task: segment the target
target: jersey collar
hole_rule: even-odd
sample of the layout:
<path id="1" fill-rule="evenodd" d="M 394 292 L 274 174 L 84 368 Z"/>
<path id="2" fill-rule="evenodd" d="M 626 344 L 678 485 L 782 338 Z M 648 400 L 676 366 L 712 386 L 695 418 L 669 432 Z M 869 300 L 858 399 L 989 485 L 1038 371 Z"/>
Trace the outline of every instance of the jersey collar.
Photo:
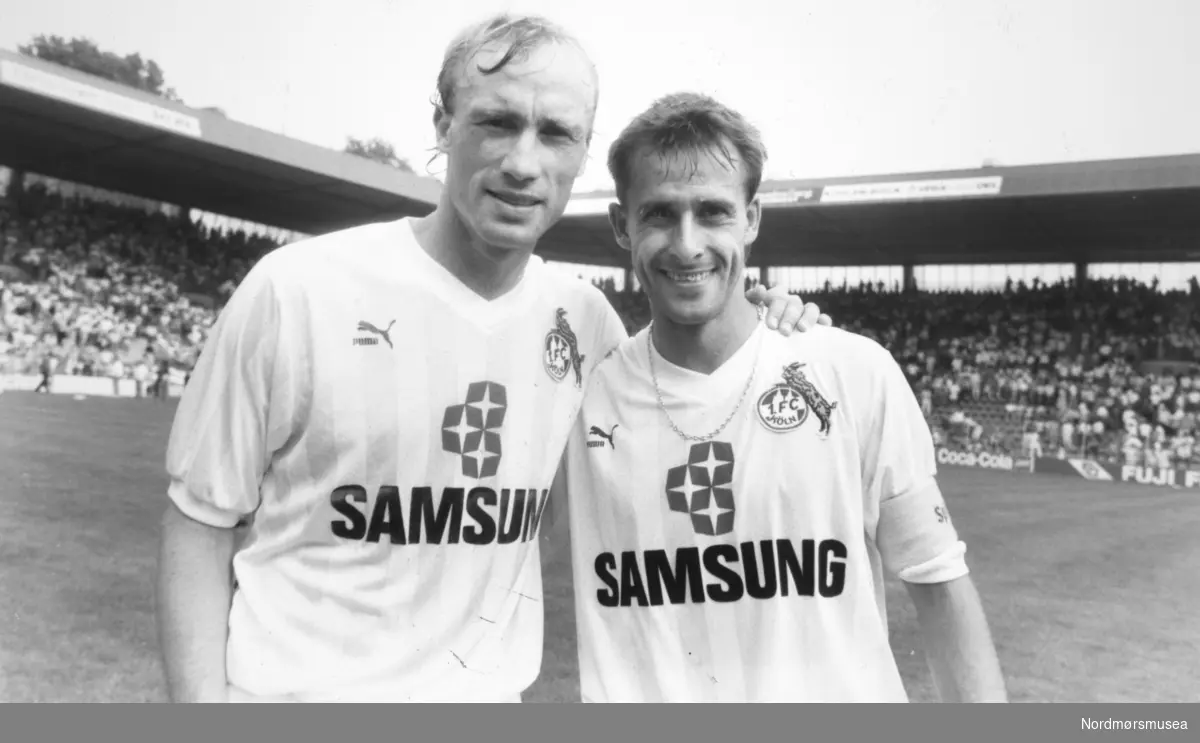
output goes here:
<path id="1" fill-rule="evenodd" d="M 468 322 L 484 330 L 491 330 L 505 325 L 515 316 L 519 316 L 527 310 L 537 293 L 532 287 L 539 279 L 543 267 L 540 257 L 530 256 L 521 278 L 512 290 L 493 300 L 488 300 L 471 289 L 456 276 L 435 260 L 421 247 L 416 238 L 411 218 L 404 218 L 395 223 L 400 232 L 399 241 L 405 247 L 402 251 L 402 263 L 415 262 L 421 267 L 421 272 L 430 277 L 433 283 L 429 288 L 443 299 L 451 310 Z"/>

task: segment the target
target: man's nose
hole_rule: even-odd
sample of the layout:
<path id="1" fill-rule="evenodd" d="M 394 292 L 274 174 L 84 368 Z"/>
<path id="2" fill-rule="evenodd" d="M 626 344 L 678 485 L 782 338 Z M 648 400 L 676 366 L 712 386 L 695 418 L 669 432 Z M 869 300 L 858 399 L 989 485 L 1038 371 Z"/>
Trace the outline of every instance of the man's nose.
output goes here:
<path id="1" fill-rule="evenodd" d="M 535 179 L 539 171 L 539 146 L 536 129 L 526 129 L 517 137 L 513 141 L 511 146 L 502 163 L 502 170 L 506 176 L 518 182 L 525 183 Z"/>
<path id="2" fill-rule="evenodd" d="M 704 250 L 704 235 L 690 215 L 683 215 L 675 229 L 669 248 L 672 255 L 682 261 L 689 262 L 700 256 Z"/>

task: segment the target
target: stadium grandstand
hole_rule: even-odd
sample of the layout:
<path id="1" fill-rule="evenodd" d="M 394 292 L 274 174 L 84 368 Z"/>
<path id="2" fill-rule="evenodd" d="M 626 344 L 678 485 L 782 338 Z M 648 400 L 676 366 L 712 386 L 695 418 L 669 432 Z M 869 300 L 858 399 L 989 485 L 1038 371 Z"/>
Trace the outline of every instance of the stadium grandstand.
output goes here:
<path id="1" fill-rule="evenodd" d="M 948 457 L 975 456 L 1009 469 L 1034 456 L 1099 460 L 1157 468 L 1200 468 L 1194 445 L 1200 395 L 1200 155 L 981 169 L 968 171 L 764 183 L 764 226 L 751 258 L 751 280 L 781 285 L 819 303 L 841 328 L 877 339 L 901 362 Z M 355 224 L 428 213 L 440 192 L 437 181 L 291 139 L 83 74 L 0 50 L 0 326 L 0 372 L 9 388 L 35 389 L 48 374 L 54 391 L 133 395 L 177 395 L 224 301 L 259 257 L 282 243 Z M 579 194 L 539 251 L 559 270 L 589 278 L 604 289 L 632 332 L 648 322 L 648 306 L 611 237 L 604 211 L 611 193 Z"/>

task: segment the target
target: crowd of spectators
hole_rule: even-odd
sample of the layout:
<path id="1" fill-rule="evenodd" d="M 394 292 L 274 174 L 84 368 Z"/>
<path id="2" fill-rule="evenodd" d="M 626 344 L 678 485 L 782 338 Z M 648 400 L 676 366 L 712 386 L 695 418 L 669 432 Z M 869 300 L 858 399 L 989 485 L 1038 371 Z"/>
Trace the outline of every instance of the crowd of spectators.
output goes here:
<path id="1" fill-rule="evenodd" d="M 898 292 L 876 283 L 803 292 L 832 316 L 839 327 L 874 339 L 892 351 L 907 375 L 940 442 L 959 449 L 1065 457 L 1089 456 L 1160 467 L 1191 463 L 1200 406 L 1200 285 L 1193 279 L 1187 291 L 1166 292 L 1157 285 L 1118 279 L 1106 280 L 1012 283 L 993 291 Z M 129 378 L 150 385 L 164 367 L 190 370 L 221 305 L 252 265 L 277 244 L 264 237 L 212 230 L 178 217 L 92 200 L 70 199 L 33 187 L 15 204 L 0 205 L 0 373 L 37 373 L 47 362 L 54 373 Z M 633 334 L 649 322 L 649 306 L 643 293 L 619 290 L 609 280 L 598 282 Z M 1161 362 L 1175 362 L 1175 371 L 1154 371 Z"/>
<path id="2" fill-rule="evenodd" d="M 50 356 L 55 373 L 142 380 L 145 365 L 152 373 L 166 363 L 177 369 L 191 368 L 220 305 L 258 258 L 275 244 L 240 233 L 219 233 L 166 214 L 93 200 L 69 199 L 36 186 L 24 192 L 19 208 L 11 202 L 0 208 L 0 268 L 0 373 L 32 373 Z"/>
<path id="3" fill-rule="evenodd" d="M 995 291 L 898 292 L 870 283 L 802 292 L 806 299 L 817 302 L 841 328 L 870 337 L 891 350 L 908 377 L 939 443 L 956 450 L 1025 456 L 1086 457 L 1154 467 L 1188 466 L 1194 463 L 1194 438 L 1200 413 L 1200 309 L 1200 285 L 1193 278 L 1187 291 L 1164 292 L 1156 282 L 1145 284 L 1128 279 L 1090 280 L 1078 287 L 1072 279 L 1047 284 L 1035 279 L 1032 283 L 1012 282 Z M 649 311 L 643 294 L 603 287 L 633 333 L 648 323 Z M 1174 371 L 1154 371 L 1165 362 L 1173 362 Z"/>

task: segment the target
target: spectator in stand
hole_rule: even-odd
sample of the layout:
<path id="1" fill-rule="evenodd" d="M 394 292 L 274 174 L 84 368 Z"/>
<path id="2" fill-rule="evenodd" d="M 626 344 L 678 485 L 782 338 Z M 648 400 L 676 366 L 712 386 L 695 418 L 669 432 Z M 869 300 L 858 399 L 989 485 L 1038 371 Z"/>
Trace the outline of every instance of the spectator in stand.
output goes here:
<path id="1" fill-rule="evenodd" d="M 925 417 L 929 418 L 933 416 L 933 392 L 927 384 L 920 384 L 920 403 L 922 412 Z"/>
<path id="2" fill-rule="evenodd" d="M 1174 441 L 1176 459 L 1180 464 L 1187 465 L 1192 464 L 1195 453 L 1195 439 L 1189 431 L 1184 431 L 1177 435 Z"/>
<path id="3" fill-rule="evenodd" d="M 213 296 L 222 283 L 238 282 L 249 264 L 275 244 L 236 233 L 217 233 L 178 219 L 111 204 L 62 198 L 36 185 L 28 189 L 18 209 L 0 207 L 0 230 L 11 267 L 26 276 L 6 282 L 0 295 L 0 321 L 8 335 L 4 368 L 10 373 L 24 373 L 36 365 L 41 347 L 62 347 L 73 373 L 105 373 L 108 363 L 97 363 L 96 356 L 121 345 L 132 349 L 153 339 L 155 333 L 174 335 L 172 345 L 184 356 L 194 356 L 205 330 L 215 320 L 215 308 L 195 306 L 184 297 L 184 291 Z"/>

